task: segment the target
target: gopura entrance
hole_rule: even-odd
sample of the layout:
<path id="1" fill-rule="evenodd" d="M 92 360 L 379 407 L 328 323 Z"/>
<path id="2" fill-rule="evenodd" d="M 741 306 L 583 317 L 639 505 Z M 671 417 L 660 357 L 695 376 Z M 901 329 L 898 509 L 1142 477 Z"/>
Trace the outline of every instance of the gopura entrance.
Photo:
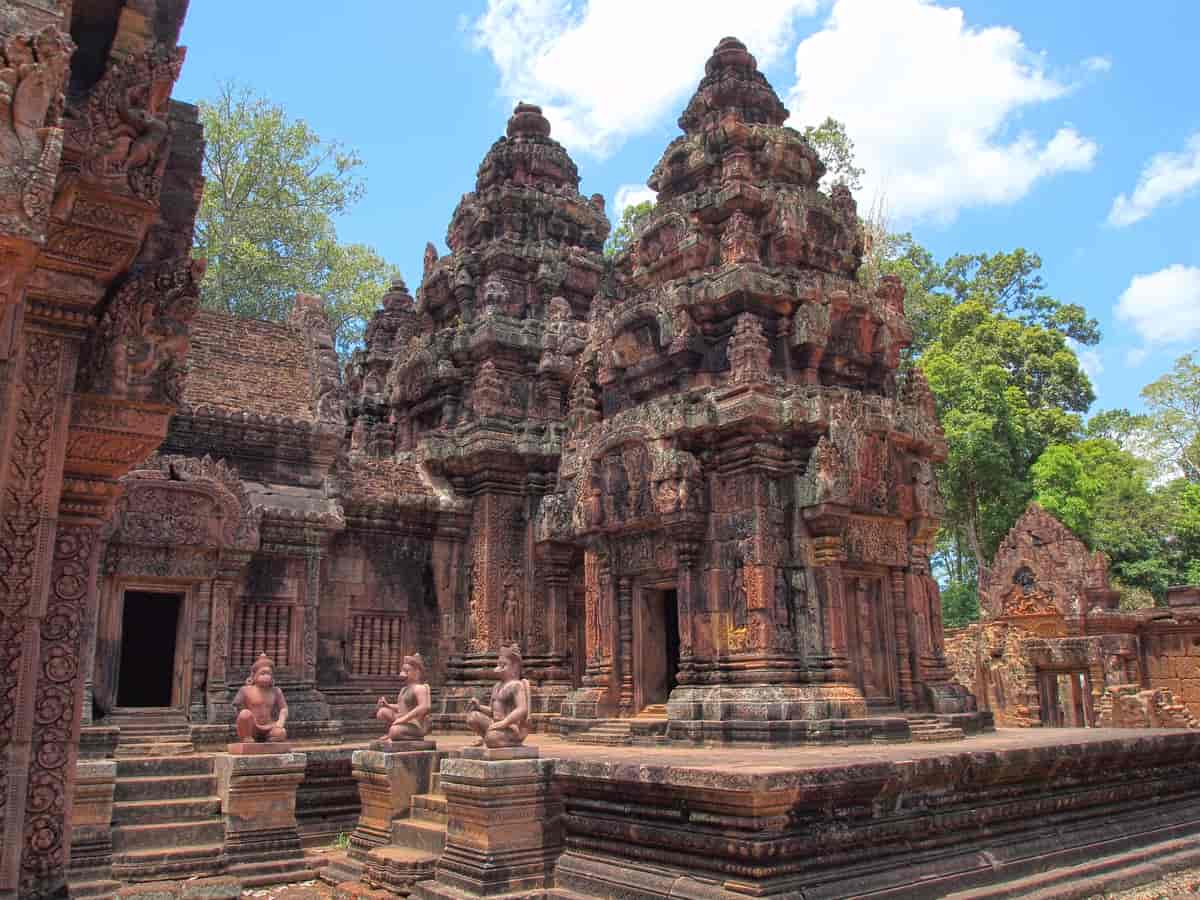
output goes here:
<path id="1" fill-rule="evenodd" d="M 184 595 L 180 593 L 169 593 L 135 590 L 126 590 L 123 599 L 120 662 L 117 681 L 117 706 L 124 708 L 139 707 L 171 707 L 182 706 L 176 658 Z"/>

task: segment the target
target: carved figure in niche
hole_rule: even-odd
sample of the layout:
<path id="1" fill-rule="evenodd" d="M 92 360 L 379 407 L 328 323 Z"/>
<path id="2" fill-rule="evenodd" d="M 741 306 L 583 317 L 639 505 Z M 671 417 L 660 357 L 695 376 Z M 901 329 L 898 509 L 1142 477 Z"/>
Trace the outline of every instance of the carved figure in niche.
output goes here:
<path id="1" fill-rule="evenodd" d="M 795 630 L 795 610 L 792 600 L 792 592 L 785 568 L 779 567 L 776 571 L 775 597 L 776 611 L 776 625 L 784 625 L 790 632 Z"/>
<path id="2" fill-rule="evenodd" d="M 875 646 L 875 639 L 869 586 L 866 580 L 860 578 L 855 580 L 855 599 L 860 637 L 862 678 L 865 685 L 872 687 L 877 687 L 876 675 L 872 650 Z"/>
<path id="3" fill-rule="evenodd" d="M 388 703 L 386 697 L 379 697 L 376 718 L 390 725 L 385 738 L 393 741 L 422 740 L 430 729 L 431 691 L 426 681 L 425 664 L 419 653 L 403 658 L 400 676 L 404 683 L 398 694 L 396 704 Z"/>
<path id="4" fill-rule="evenodd" d="M 520 603 L 515 585 L 511 580 L 504 584 L 502 602 L 503 630 L 503 637 L 508 640 L 515 640 L 520 634 L 521 617 L 520 612 Z"/>
<path id="5" fill-rule="evenodd" d="M 740 559 L 735 566 L 731 580 L 730 595 L 731 610 L 734 627 L 739 628 L 745 627 L 747 620 L 747 595 L 742 564 Z"/>
<path id="6" fill-rule="evenodd" d="M 529 734 L 530 688 L 528 681 L 522 678 L 522 659 L 518 644 L 500 648 L 495 673 L 499 682 L 492 688 L 490 706 L 482 707 L 474 697 L 468 703 L 467 725 L 480 739 L 479 744 L 491 748 L 517 747 L 521 745 Z"/>
<path id="7" fill-rule="evenodd" d="M 244 743 L 260 742 L 283 743 L 287 737 L 285 728 L 288 712 L 286 700 L 283 693 L 273 682 L 273 661 L 263 653 L 254 663 L 249 676 L 234 698 L 234 704 L 238 711 L 236 722 L 238 736 Z"/>
<path id="8" fill-rule="evenodd" d="M 932 467 L 928 460 L 918 458 L 913 461 L 912 479 L 913 483 L 913 496 L 915 511 L 918 515 L 926 515 L 932 512 L 935 487 L 934 482 Z"/>
<path id="9" fill-rule="evenodd" d="M 1022 595 L 1029 596 L 1032 592 L 1036 584 L 1036 579 L 1031 569 L 1026 566 L 1021 566 L 1013 576 L 1013 582 L 1020 587 Z"/>

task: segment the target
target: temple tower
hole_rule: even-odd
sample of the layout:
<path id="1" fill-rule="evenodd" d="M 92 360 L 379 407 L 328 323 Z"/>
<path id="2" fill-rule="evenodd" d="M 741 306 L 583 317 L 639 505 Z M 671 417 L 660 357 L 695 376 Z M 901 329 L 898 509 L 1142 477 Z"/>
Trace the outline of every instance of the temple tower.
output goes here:
<path id="1" fill-rule="evenodd" d="M 667 700 L 670 735 L 685 739 L 771 741 L 908 735 L 903 710 L 965 713 L 973 698 L 948 680 L 941 645 L 940 602 L 927 562 L 940 508 L 931 468 L 947 450 L 921 373 L 899 377 L 900 352 L 911 339 L 900 282 L 887 278 L 873 291 L 855 280 L 864 247 L 855 202 L 844 184 L 826 194 L 817 186 L 825 168 L 799 133 L 783 125 L 788 113 L 739 40 L 721 40 L 679 122 L 684 133 L 668 146 L 649 181 L 659 200 L 592 307 L 588 340 L 574 371 L 559 491 L 543 500 L 537 534 L 546 547 L 585 547 L 587 675 L 563 707 L 567 731 L 599 716 L 628 716 Z"/>
<path id="2" fill-rule="evenodd" d="M 434 245 L 427 246 L 423 278 L 416 300 L 395 291 L 370 326 L 366 348 L 350 366 L 354 439 L 351 456 L 413 459 L 427 478 L 466 506 L 469 519 L 435 550 L 442 627 L 441 656 L 446 660 L 442 710 L 456 713 L 466 696 L 490 689 L 496 649 L 504 642 L 520 642 L 539 714 L 555 713 L 570 686 L 572 661 L 568 578 L 571 555 L 534 554 L 533 519 L 543 496 L 555 488 L 574 359 L 584 346 L 588 311 L 601 282 L 603 242 L 609 229 L 601 197 L 583 198 L 576 166 L 561 145 L 550 138 L 550 125 L 538 107 L 521 103 L 480 165 L 474 191 L 462 196 L 446 235 L 450 253 L 440 258 Z"/>

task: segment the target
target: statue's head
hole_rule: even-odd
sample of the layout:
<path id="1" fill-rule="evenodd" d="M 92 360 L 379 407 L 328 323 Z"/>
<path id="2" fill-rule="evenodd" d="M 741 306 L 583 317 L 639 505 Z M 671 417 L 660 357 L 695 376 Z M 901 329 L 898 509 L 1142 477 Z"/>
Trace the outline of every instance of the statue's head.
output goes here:
<path id="1" fill-rule="evenodd" d="M 407 684 L 420 684 L 426 682 L 425 668 L 425 664 L 420 654 L 414 654 L 403 658 L 401 670 L 400 674 L 403 681 Z"/>
<path id="2" fill-rule="evenodd" d="M 518 645 L 515 643 L 508 646 L 502 646 L 499 651 L 497 667 L 494 672 L 504 680 L 515 680 L 520 678 L 522 667 L 521 653 Z"/>
<path id="3" fill-rule="evenodd" d="M 247 684 L 252 684 L 262 688 L 269 688 L 273 686 L 273 661 L 262 652 L 253 665 L 249 676 L 247 680 Z"/>

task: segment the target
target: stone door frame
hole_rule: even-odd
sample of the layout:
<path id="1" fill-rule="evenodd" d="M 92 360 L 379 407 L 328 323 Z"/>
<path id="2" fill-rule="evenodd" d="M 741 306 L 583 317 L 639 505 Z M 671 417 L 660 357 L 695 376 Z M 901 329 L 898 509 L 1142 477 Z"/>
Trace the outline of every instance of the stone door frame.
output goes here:
<path id="1" fill-rule="evenodd" d="M 861 689 L 868 704 L 900 706 L 901 667 L 909 662 L 901 659 L 897 647 L 895 614 L 890 571 L 887 567 L 863 565 L 859 566 L 846 566 L 843 570 L 843 592 L 853 578 L 865 578 L 877 581 L 880 586 L 879 601 L 873 612 L 878 616 L 877 624 L 883 643 L 884 664 L 882 673 L 887 681 L 885 698 L 867 696 L 865 687 L 861 682 L 862 649 L 861 641 L 847 640 L 853 683 Z M 847 635 L 861 633 L 857 607 L 847 595 L 846 609 Z"/>
<path id="2" fill-rule="evenodd" d="M 128 591 L 181 596 L 177 621 L 170 710 L 187 715 L 189 710 L 195 661 L 197 598 L 198 582 L 164 578 L 132 576 L 117 576 L 110 581 L 112 602 L 101 605 L 99 635 L 113 641 L 110 657 L 114 664 L 105 687 L 112 699 L 112 709 L 117 708 L 121 671 L 121 653 L 123 648 L 125 599 Z"/>
<path id="3" fill-rule="evenodd" d="M 676 595 L 676 605 L 678 609 L 678 578 L 673 575 L 662 574 L 635 578 L 633 584 L 633 670 L 634 712 L 635 716 L 648 704 L 644 696 L 645 672 L 643 664 L 645 645 L 645 593 L 651 591 L 674 591 Z M 663 651 L 666 647 L 664 634 Z M 662 702 L 667 702 L 667 697 Z"/>

